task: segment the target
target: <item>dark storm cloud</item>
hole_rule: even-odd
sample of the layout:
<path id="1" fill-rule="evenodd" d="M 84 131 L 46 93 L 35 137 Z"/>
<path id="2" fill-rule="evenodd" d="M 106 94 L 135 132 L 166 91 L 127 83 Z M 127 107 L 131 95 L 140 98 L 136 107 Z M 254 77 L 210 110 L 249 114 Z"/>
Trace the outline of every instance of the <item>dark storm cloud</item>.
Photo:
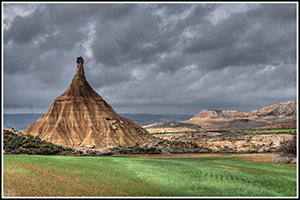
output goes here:
<path id="1" fill-rule="evenodd" d="M 98 62 L 105 64 L 109 66 L 122 66 L 124 63 L 142 59 L 141 55 L 144 49 L 149 52 L 147 45 L 151 47 L 152 38 L 157 35 L 158 29 L 156 22 L 156 18 L 150 13 L 146 10 L 138 7 L 139 6 L 134 6 L 131 10 L 131 15 L 127 12 L 118 20 L 111 20 L 105 18 L 100 21 L 97 21 L 95 32 L 96 32 L 96 36 L 93 42 L 92 47 L 93 51 L 93 55 Z"/>
<path id="2" fill-rule="evenodd" d="M 281 5 L 266 5 L 241 13 L 235 13 L 226 19 L 221 23 L 209 26 L 205 30 L 201 32 L 202 36 L 199 38 L 193 38 L 189 40 L 185 48 L 186 54 L 195 54 L 205 58 L 202 59 L 205 64 L 204 68 L 211 70 L 223 68 L 230 66 L 239 66 L 244 67 L 248 65 L 259 64 L 266 64 L 270 62 L 282 62 L 295 61 L 296 37 L 295 20 L 289 20 L 297 18 L 296 17 L 295 7 L 292 6 L 282 5 L 283 9 L 281 9 Z"/>
<path id="3" fill-rule="evenodd" d="M 153 62 L 153 60 L 159 59 L 161 54 L 171 53 L 176 50 L 180 54 L 181 36 L 186 29 L 195 24 L 203 21 L 203 19 L 215 5 L 209 6 L 183 4 L 183 5 L 177 4 L 173 5 L 161 4 L 153 6 L 144 6 L 146 5 L 133 6 L 130 13 L 128 12 L 118 21 L 106 19 L 97 22 L 96 34 L 98 36 L 92 46 L 95 59 L 102 63 L 112 66 L 121 66 L 122 64 L 127 62 L 138 61 L 144 64 Z M 186 14 L 187 16 L 182 19 L 178 18 L 190 9 L 191 13 Z"/>
<path id="4" fill-rule="evenodd" d="M 273 104 L 296 99 L 296 4 L 242 4 L 164 3 L 117 4 L 101 3 L 76 3 L 14 4 L 4 3 L 4 14 L 3 68 L 4 76 L 4 109 L 19 108 L 25 110 L 39 108 L 47 109 L 56 97 L 65 91 L 74 75 L 76 64 L 76 57 L 83 56 L 85 60 L 85 71 L 87 79 L 92 87 L 117 110 L 128 112 L 150 112 L 189 113 L 196 114 L 204 108 L 250 110 Z"/>

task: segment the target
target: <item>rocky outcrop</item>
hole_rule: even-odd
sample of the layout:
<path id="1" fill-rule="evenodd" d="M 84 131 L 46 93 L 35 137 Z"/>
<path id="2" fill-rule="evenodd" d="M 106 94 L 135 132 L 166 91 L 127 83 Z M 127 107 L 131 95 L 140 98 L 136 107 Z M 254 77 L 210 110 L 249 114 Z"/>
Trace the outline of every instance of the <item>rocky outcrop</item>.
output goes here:
<path id="1" fill-rule="evenodd" d="M 276 124 L 272 124 L 266 125 L 260 128 L 263 129 L 293 129 L 297 128 L 297 123 L 296 121 L 294 122 L 282 123 Z"/>
<path id="2" fill-rule="evenodd" d="M 182 121 L 169 123 L 156 123 L 143 126 L 147 130 L 152 133 L 158 133 L 190 131 L 199 130 L 214 130 L 237 129 L 278 129 L 297 128 L 296 120 L 297 121 L 297 101 L 289 101 L 289 102 L 268 106 L 261 109 L 248 112 L 241 112 L 233 110 L 208 110 L 206 109 L 197 114 L 190 119 L 186 121 Z M 176 126 L 171 125 L 176 123 Z M 191 126 L 187 126 L 188 123 Z"/>
<path id="3" fill-rule="evenodd" d="M 118 145 L 103 147 L 105 148 L 95 149 L 93 145 L 87 145 L 86 147 L 76 148 L 64 147 L 59 145 L 55 145 L 45 140 L 41 140 L 38 136 L 24 135 L 18 131 L 4 129 L 3 144 L 3 154 L 29 154 L 52 155 L 85 156 L 101 156 L 114 155 L 137 154 L 168 154 L 201 153 L 255 153 L 278 152 L 280 153 L 274 157 L 274 162 L 292 163 L 292 164 L 296 163 L 297 158 L 296 157 L 296 131 L 289 132 L 261 133 L 248 133 L 236 131 L 207 132 L 189 133 L 179 133 L 155 134 L 152 140 L 149 140 L 142 145 Z M 288 144 L 286 145 L 282 146 L 282 144 Z"/>
<path id="4" fill-rule="evenodd" d="M 182 132 L 199 130 L 201 127 L 195 124 L 178 122 L 169 122 L 165 123 L 156 123 L 144 126 L 142 127 L 146 129 L 151 133 L 155 133 L 162 132 L 160 133 L 171 132 Z"/>
<path id="5" fill-rule="evenodd" d="M 241 117 L 245 117 L 247 113 L 245 112 L 240 112 L 233 110 L 207 110 L 205 109 L 198 114 L 191 118 L 190 120 L 194 120 L 204 118 L 209 118 L 213 119 L 222 118 L 232 118 Z"/>
<path id="6" fill-rule="evenodd" d="M 85 147 L 88 145 L 92 145 L 99 148 L 105 147 L 111 145 L 133 145 L 135 144 L 140 145 L 145 143 L 151 136 L 148 131 L 137 125 L 131 120 L 118 115 L 113 109 L 99 94 L 95 92 L 86 80 L 83 64 L 83 58 L 77 60 L 78 64 L 76 68 L 75 75 L 66 91 L 63 94 L 56 98 L 46 113 L 40 117 L 37 121 L 29 126 L 23 133 L 24 134 L 38 135 L 42 139 L 47 140 L 55 144 L 74 147 Z"/>
<path id="7" fill-rule="evenodd" d="M 268 106 L 261 109 L 248 112 L 240 112 L 233 110 L 206 110 L 206 109 L 202 111 L 198 114 L 192 117 L 190 120 L 195 120 L 205 118 L 209 118 L 213 119 L 222 118 L 228 119 L 229 117 L 230 119 L 237 118 L 249 118 L 265 116 L 276 116 L 274 117 L 283 116 L 296 116 L 297 114 L 297 105 L 296 101 L 289 101 L 289 102 Z"/>
<path id="8" fill-rule="evenodd" d="M 249 116 L 281 116 L 285 117 L 292 116 L 296 117 L 297 115 L 297 102 L 295 101 L 289 101 L 289 102 L 277 104 L 265 107 L 259 110 L 255 110 L 248 113 L 246 114 Z"/>
<path id="9" fill-rule="evenodd" d="M 203 149 L 212 152 L 227 153 L 225 152 L 238 153 L 247 153 L 276 152 L 280 147 L 280 142 L 290 140 L 296 135 L 296 131 L 286 132 L 275 132 L 271 133 L 269 132 L 253 133 L 241 132 L 231 130 L 233 131 L 224 131 L 189 133 L 174 133 L 156 134 L 152 135 L 157 139 L 162 140 L 167 140 L 173 142 L 183 142 L 196 144 L 200 147 L 197 149 Z"/>
<path id="10" fill-rule="evenodd" d="M 268 106 L 261 109 L 248 112 L 240 112 L 233 110 L 203 110 L 198 114 L 194 116 L 189 120 L 184 122 L 200 125 L 204 129 L 254 129 L 266 127 L 270 127 L 291 128 L 291 122 L 295 124 L 297 116 L 297 101 L 289 101 L 289 102 Z M 275 125 L 280 124 L 282 125 Z"/>

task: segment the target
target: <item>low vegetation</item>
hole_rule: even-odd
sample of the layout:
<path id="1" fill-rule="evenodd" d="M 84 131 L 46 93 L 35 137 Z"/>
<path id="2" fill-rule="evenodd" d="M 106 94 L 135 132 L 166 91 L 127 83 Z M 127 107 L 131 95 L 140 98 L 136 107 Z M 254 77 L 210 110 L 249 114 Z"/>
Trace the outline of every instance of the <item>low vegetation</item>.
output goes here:
<path id="1" fill-rule="evenodd" d="M 202 127 L 195 124 L 188 123 L 178 122 L 166 122 L 164 123 L 157 123 L 151 126 L 146 127 L 149 128 L 186 128 L 195 129 L 199 129 Z"/>
<path id="2" fill-rule="evenodd" d="M 74 149 L 70 147 L 66 147 L 42 140 L 37 136 L 33 136 L 29 134 L 25 135 L 19 132 L 13 132 L 6 130 L 4 132 L 3 149 L 5 154 L 12 154 L 47 155 L 62 155 L 85 156 L 92 156 L 113 155 L 136 154 L 145 154 L 180 153 L 207 153 L 212 151 L 202 148 L 195 143 L 189 142 L 176 141 L 158 140 L 148 141 L 145 145 L 141 146 L 134 145 L 132 146 L 122 145 L 118 145 L 113 147 L 109 147 L 105 148 L 100 151 L 92 149 L 88 149 L 83 151 Z"/>
<path id="3" fill-rule="evenodd" d="M 164 196 L 181 197 L 185 196 L 204 197 L 297 197 L 297 172 L 296 165 L 285 165 L 280 163 L 266 162 L 256 162 L 239 157 L 221 157 L 215 156 L 211 158 L 209 153 L 202 157 L 192 158 L 153 158 L 154 155 L 116 156 L 78 157 L 30 155 L 17 155 L 5 154 L 3 158 L 3 186 L 4 196 L 41 197 L 109 197 L 113 196 L 126 197 L 151 197 Z"/>
<path id="4" fill-rule="evenodd" d="M 296 131 L 296 129 L 265 129 L 261 130 L 242 130 L 245 132 L 259 133 L 264 132 L 287 132 Z"/>
<path id="5" fill-rule="evenodd" d="M 280 147 L 278 151 L 279 153 L 278 155 L 274 157 L 274 161 L 277 162 L 284 163 L 288 163 L 295 164 L 297 161 L 297 139 L 295 135 L 291 140 L 284 141 L 280 142 Z"/>
<path id="6" fill-rule="evenodd" d="M 3 140 L 3 150 L 4 150 L 6 154 L 23 154 L 44 155 L 64 155 L 72 153 L 76 153 L 80 154 L 80 152 L 75 150 L 70 147 L 66 147 L 59 145 L 54 145 L 53 143 L 42 140 L 37 136 L 33 136 L 29 134 L 27 135 L 23 135 L 22 133 L 18 132 L 14 132 L 7 130 L 4 131 Z"/>
<path id="7" fill-rule="evenodd" d="M 86 153 L 97 155 L 114 155 L 135 154 L 173 154 L 194 153 L 209 153 L 213 151 L 204 148 L 192 142 L 175 141 L 163 140 L 153 140 L 151 141 L 147 141 L 147 143 L 141 146 L 133 145 L 134 146 L 119 145 L 112 147 L 108 147 L 104 148 L 101 152 L 96 150 L 88 150 Z"/>
<path id="8" fill-rule="evenodd" d="M 31 135 L 24 135 L 19 132 L 4 131 L 3 140 L 3 147 L 5 151 L 3 158 L 3 196 L 42 197 L 56 196 L 65 197 L 85 197 L 136 196 L 169 196 L 220 197 L 226 196 L 231 197 L 235 196 L 264 197 L 295 197 L 297 193 L 297 172 L 296 168 L 297 144 L 296 136 L 291 140 L 281 142 L 278 156 L 273 157 L 275 162 L 256 162 L 239 157 L 219 157 L 214 154 L 204 154 L 212 152 L 191 141 L 152 140 L 142 146 L 119 146 L 107 148 L 105 152 L 98 152 L 92 149 L 83 152 L 67 147 L 56 145 Z M 186 158 L 171 158 L 178 154 L 185 155 L 194 155 Z M 61 155 L 92 155 L 88 156 L 59 156 Z M 96 156 L 98 155 L 120 155 L 118 156 Z M 195 155 L 207 155 L 202 157 L 192 157 Z"/>

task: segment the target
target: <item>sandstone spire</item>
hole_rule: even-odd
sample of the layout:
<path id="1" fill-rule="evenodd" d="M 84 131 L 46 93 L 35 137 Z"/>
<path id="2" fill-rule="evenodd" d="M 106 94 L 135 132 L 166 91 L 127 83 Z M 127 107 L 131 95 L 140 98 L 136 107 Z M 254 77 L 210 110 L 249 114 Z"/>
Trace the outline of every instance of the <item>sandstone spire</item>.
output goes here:
<path id="1" fill-rule="evenodd" d="M 85 76 L 83 64 L 85 62 L 81 56 L 77 60 L 78 64 L 76 68 L 75 75 L 66 91 L 63 94 L 56 98 L 46 113 L 40 117 L 37 121 L 29 126 L 23 133 L 24 134 L 38 135 L 42 139 L 46 139 L 52 143 L 67 146 L 77 147 L 80 146 L 93 145 L 97 147 L 102 147 L 119 144 L 124 145 L 143 144 L 152 136 L 144 129 L 137 125 L 129 119 L 119 116 L 107 102 L 96 92 L 92 88 L 87 81 Z"/>

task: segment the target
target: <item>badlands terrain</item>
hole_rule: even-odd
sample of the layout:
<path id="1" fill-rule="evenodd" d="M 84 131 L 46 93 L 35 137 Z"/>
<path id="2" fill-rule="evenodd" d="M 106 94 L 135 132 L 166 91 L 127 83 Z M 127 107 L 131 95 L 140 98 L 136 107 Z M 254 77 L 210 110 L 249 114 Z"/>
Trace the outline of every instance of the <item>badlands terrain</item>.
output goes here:
<path id="1" fill-rule="evenodd" d="M 273 105 L 249 112 L 240 112 L 232 110 L 227 111 L 223 110 L 204 110 L 190 119 L 186 121 L 163 123 L 156 123 L 144 126 L 142 127 L 152 133 L 154 138 L 161 140 L 192 143 L 198 145 L 204 151 L 206 150 L 210 152 L 238 152 L 242 153 L 259 152 L 276 152 L 280 146 L 280 142 L 293 140 L 292 139 L 297 136 L 297 101 L 289 101 L 289 102 Z M 253 130 L 253 132 L 245 130 Z"/>
<path id="2" fill-rule="evenodd" d="M 23 134 L 30 134 L 57 145 L 69 146 L 78 148 L 88 146 L 101 148 L 113 145 L 135 145 L 144 144 L 151 136 L 146 130 L 136 124 L 131 120 L 118 115 L 110 105 L 96 92 L 95 92 L 86 79 L 83 65 L 84 61 L 82 57 L 78 57 L 76 61 L 78 64 L 75 71 L 75 74 L 69 86 L 65 92 L 56 98 L 47 111 L 37 121 L 30 125 L 27 129 L 23 131 Z"/>
<path id="3" fill-rule="evenodd" d="M 284 103 L 278 104 L 266 107 L 262 109 L 243 113 L 235 111 L 215 111 L 203 110 L 189 120 L 185 121 L 162 123 L 156 123 L 149 125 L 143 126 L 143 129 L 150 133 L 145 143 L 138 145 L 122 144 L 108 145 L 105 147 L 99 147 L 95 145 L 91 145 L 72 147 L 75 150 L 66 154 L 79 155 L 108 155 L 131 154 L 171 154 L 194 153 L 248 153 L 277 152 L 280 147 L 280 143 L 286 141 L 290 141 L 297 136 L 296 100 Z M 12 150 L 10 153 L 18 152 L 22 152 L 22 146 L 18 149 Z M 17 133 L 18 131 L 6 130 Z M 31 151 L 35 151 L 35 149 L 28 149 Z M 247 131 L 245 127 L 249 127 Z"/>
<path id="4" fill-rule="evenodd" d="M 233 110 L 204 110 L 194 116 L 190 119 L 186 121 L 175 122 L 165 123 L 156 123 L 144 126 L 150 133 L 178 132 L 183 131 L 211 130 L 227 130 L 229 129 L 234 130 L 245 129 L 249 130 L 258 129 L 275 129 L 296 128 L 297 114 L 297 101 L 290 101 L 283 103 L 277 104 L 265 107 L 261 109 L 248 112 L 241 112 Z"/>
<path id="5" fill-rule="evenodd" d="M 269 106 L 249 112 L 241 112 L 233 110 L 204 110 L 190 119 L 186 121 L 150 124 L 142 127 L 133 122 L 131 119 L 120 116 L 114 110 L 89 84 L 85 76 L 84 67 L 84 61 L 82 57 L 78 57 L 76 61 L 77 65 L 75 71 L 75 75 L 66 91 L 55 99 L 48 110 L 37 121 L 33 123 L 25 130 L 21 132 L 29 138 L 33 136 L 54 144 L 77 149 L 83 152 L 95 154 L 101 153 L 110 154 L 158 153 L 185 153 L 208 152 L 271 152 L 276 150 L 280 146 L 280 142 L 290 140 L 296 135 L 297 107 L 297 102 L 293 101 Z M 271 132 L 250 133 L 242 130 L 269 129 L 279 129 L 277 128 L 285 129 L 289 128 L 293 131 L 270 133 Z M 19 144 L 27 140 L 26 138 L 20 137 Z"/>

